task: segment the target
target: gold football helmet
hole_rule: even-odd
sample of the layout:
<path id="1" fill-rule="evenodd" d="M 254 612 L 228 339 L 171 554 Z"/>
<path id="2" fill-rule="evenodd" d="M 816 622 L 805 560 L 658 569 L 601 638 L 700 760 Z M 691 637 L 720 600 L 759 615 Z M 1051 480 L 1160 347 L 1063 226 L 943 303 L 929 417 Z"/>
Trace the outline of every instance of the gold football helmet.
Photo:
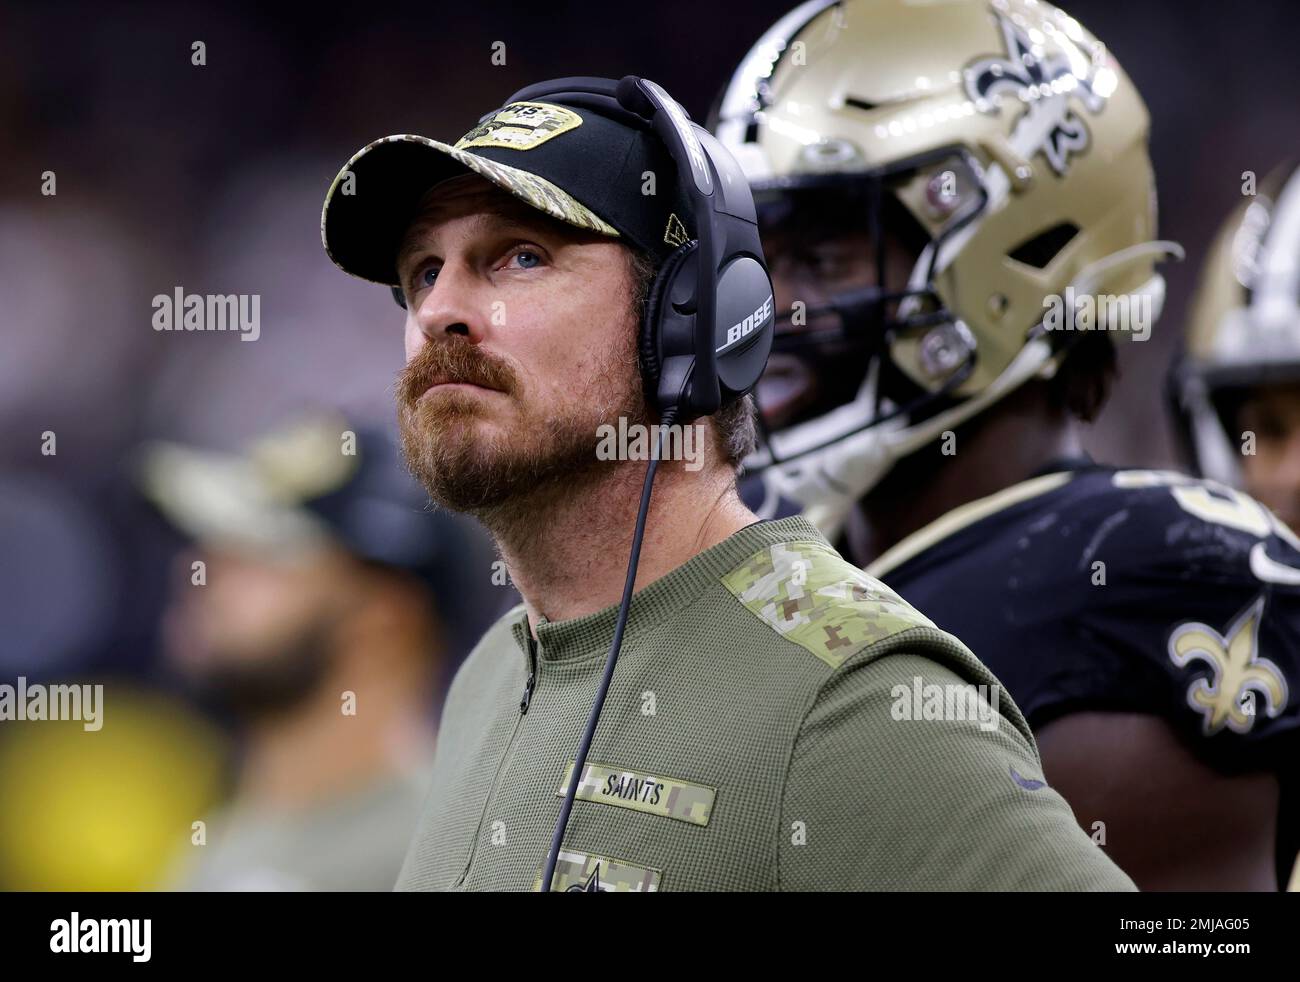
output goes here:
<path id="1" fill-rule="evenodd" d="M 1156 198 L 1147 147 L 1148 113 L 1136 89 L 1104 45 L 1060 9 L 1031 0 L 842 0 L 812 0 L 788 14 L 762 37 L 739 66 L 715 111 L 714 132 L 742 164 L 755 190 L 770 261 L 778 262 L 794 237 L 808 250 L 844 232 L 865 244 L 874 273 L 853 283 L 836 276 L 835 258 L 811 257 L 810 294 L 781 311 L 773 359 L 756 395 L 768 425 L 763 446 L 749 463 L 763 472 L 770 507 L 780 494 L 799 503 L 828 533 L 892 465 L 1033 377 L 1051 377 L 1078 333 L 1044 323 L 1050 297 L 1105 296 L 1121 301 L 1126 317 L 1137 299 L 1156 317 L 1165 291 L 1154 264 L 1178 246 L 1156 240 Z M 822 392 L 802 405 L 785 398 L 797 362 Z"/>

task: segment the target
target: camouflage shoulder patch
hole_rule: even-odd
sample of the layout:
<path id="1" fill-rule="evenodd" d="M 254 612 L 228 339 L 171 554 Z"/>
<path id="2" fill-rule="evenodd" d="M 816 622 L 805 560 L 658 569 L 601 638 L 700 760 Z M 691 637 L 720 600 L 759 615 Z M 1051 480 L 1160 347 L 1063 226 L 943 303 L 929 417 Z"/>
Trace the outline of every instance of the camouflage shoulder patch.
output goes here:
<path id="1" fill-rule="evenodd" d="M 716 794 L 714 788 L 649 772 L 624 769 L 587 761 L 575 798 L 579 800 L 598 802 L 704 826 L 709 824 Z M 556 795 L 563 797 L 567 792 L 575 761 L 569 761 Z"/>
<path id="2" fill-rule="evenodd" d="M 625 861 L 597 855 L 566 850 L 561 848 L 552 883 L 552 892 L 657 892 L 662 878 L 662 872 L 657 869 L 638 866 Z M 540 891 L 544 866 L 538 873 L 533 888 L 536 893 Z"/>
<path id="3" fill-rule="evenodd" d="M 545 103 L 517 102 L 504 107 L 464 135 L 455 145 L 455 149 L 461 150 L 471 147 L 497 147 L 522 151 L 531 150 L 558 135 L 580 126 L 583 120 L 576 112 L 565 107 Z"/>
<path id="4" fill-rule="evenodd" d="M 914 627 L 933 627 L 932 623 L 881 582 L 859 570 L 822 542 L 807 541 L 775 544 L 751 556 L 724 576 L 723 585 L 746 607 L 780 635 L 801 646 L 833 668 L 838 668 L 849 656 L 870 644 Z"/>

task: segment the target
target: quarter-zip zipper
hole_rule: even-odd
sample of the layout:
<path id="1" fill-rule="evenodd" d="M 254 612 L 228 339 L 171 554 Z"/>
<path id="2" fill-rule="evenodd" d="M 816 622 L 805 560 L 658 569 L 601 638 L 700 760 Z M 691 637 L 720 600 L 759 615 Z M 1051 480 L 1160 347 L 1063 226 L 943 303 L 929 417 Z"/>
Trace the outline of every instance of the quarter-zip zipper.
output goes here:
<path id="1" fill-rule="evenodd" d="M 464 886 L 477 855 L 479 840 L 483 833 L 483 825 L 497 793 L 503 772 L 513 752 L 537 683 L 538 669 L 537 641 L 533 638 L 529 625 L 525 624 L 525 631 L 529 661 L 528 673 L 523 696 L 520 703 L 520 714 L 516 719 L 505 750 L 498 762 L 489 794 L 485 800 L 469 857 L 462 872 L 452 887 Z"/>
<path id="2" fill-rule="evenodd" d="M 537 646 L 530 630 L 526 627 L 526 639 L 529 661 L 529 666 L 523 694 L 520 703 L 520 715 L 526 715 L 537 683 Z"/>

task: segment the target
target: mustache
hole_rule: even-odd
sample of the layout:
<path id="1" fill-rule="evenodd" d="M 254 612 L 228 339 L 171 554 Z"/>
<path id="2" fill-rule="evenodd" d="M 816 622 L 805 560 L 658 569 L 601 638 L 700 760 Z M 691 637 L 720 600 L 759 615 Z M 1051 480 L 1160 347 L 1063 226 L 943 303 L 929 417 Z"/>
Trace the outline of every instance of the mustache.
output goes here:
<path id="1" fill-rule="evenodd" d="M 517 386 L 515 373 L 504 362 L 485 353 L 475 346 L 463 341 L 435 341 L 425 344 L 399 374 L 397 384 L 398 400 L 405 405 L 411 405 L 434 384 L 451 382 L 473 384 L 511 394 Z"/>

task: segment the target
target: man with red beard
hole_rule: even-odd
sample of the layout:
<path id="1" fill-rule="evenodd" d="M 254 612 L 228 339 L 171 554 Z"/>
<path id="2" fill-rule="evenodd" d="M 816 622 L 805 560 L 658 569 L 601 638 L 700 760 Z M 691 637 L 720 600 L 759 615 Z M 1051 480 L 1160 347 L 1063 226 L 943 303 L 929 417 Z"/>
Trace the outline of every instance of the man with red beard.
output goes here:
<path id="1" fill-rule="evenodd" d="M 327 254 L 346 272 L 391 287 L 405 311 L 406 366 L 398 385 L 398 411 L 407 462 L 437 504 L 473 515 L 490 531 L 524 601 L 490 629 L 459 672 L 446 702 L 429 798 L 397 886 L 417 890 L 522 890 L 542 888 L 549 844 L 576 769 L 575 801 L 548 888 L 569 891 L 877 889 L 1131 889 L 1131 883 L 1079 830 L 1062 798 L 1044 784 L 1034 743 L 1019 711 L 967 649 L 837 554 L 806 519 L 759 523 L 736 495 L 737 466 L 754 443 L 753 403 L 740 397 L 700 423 L 707 433 L 700 467 L 665 459 L 654 489 L 621 650 L 585 766 L 577 768 L 579 741 L 615 631 L 645 466 L 629 452 L 612 461 L 596 452 L 603 427 L 659 422 L 645 391 L 637 338 L 659 305 L 655 270 L 689 256 L 696 221 L 665 146 L 631 115 L 558 98 L 513 102 L 489 115 L 454 146 L 415 136 L 389 137 L 367 146 L 344 165 L 327 197 L 321 225 Z"/>

